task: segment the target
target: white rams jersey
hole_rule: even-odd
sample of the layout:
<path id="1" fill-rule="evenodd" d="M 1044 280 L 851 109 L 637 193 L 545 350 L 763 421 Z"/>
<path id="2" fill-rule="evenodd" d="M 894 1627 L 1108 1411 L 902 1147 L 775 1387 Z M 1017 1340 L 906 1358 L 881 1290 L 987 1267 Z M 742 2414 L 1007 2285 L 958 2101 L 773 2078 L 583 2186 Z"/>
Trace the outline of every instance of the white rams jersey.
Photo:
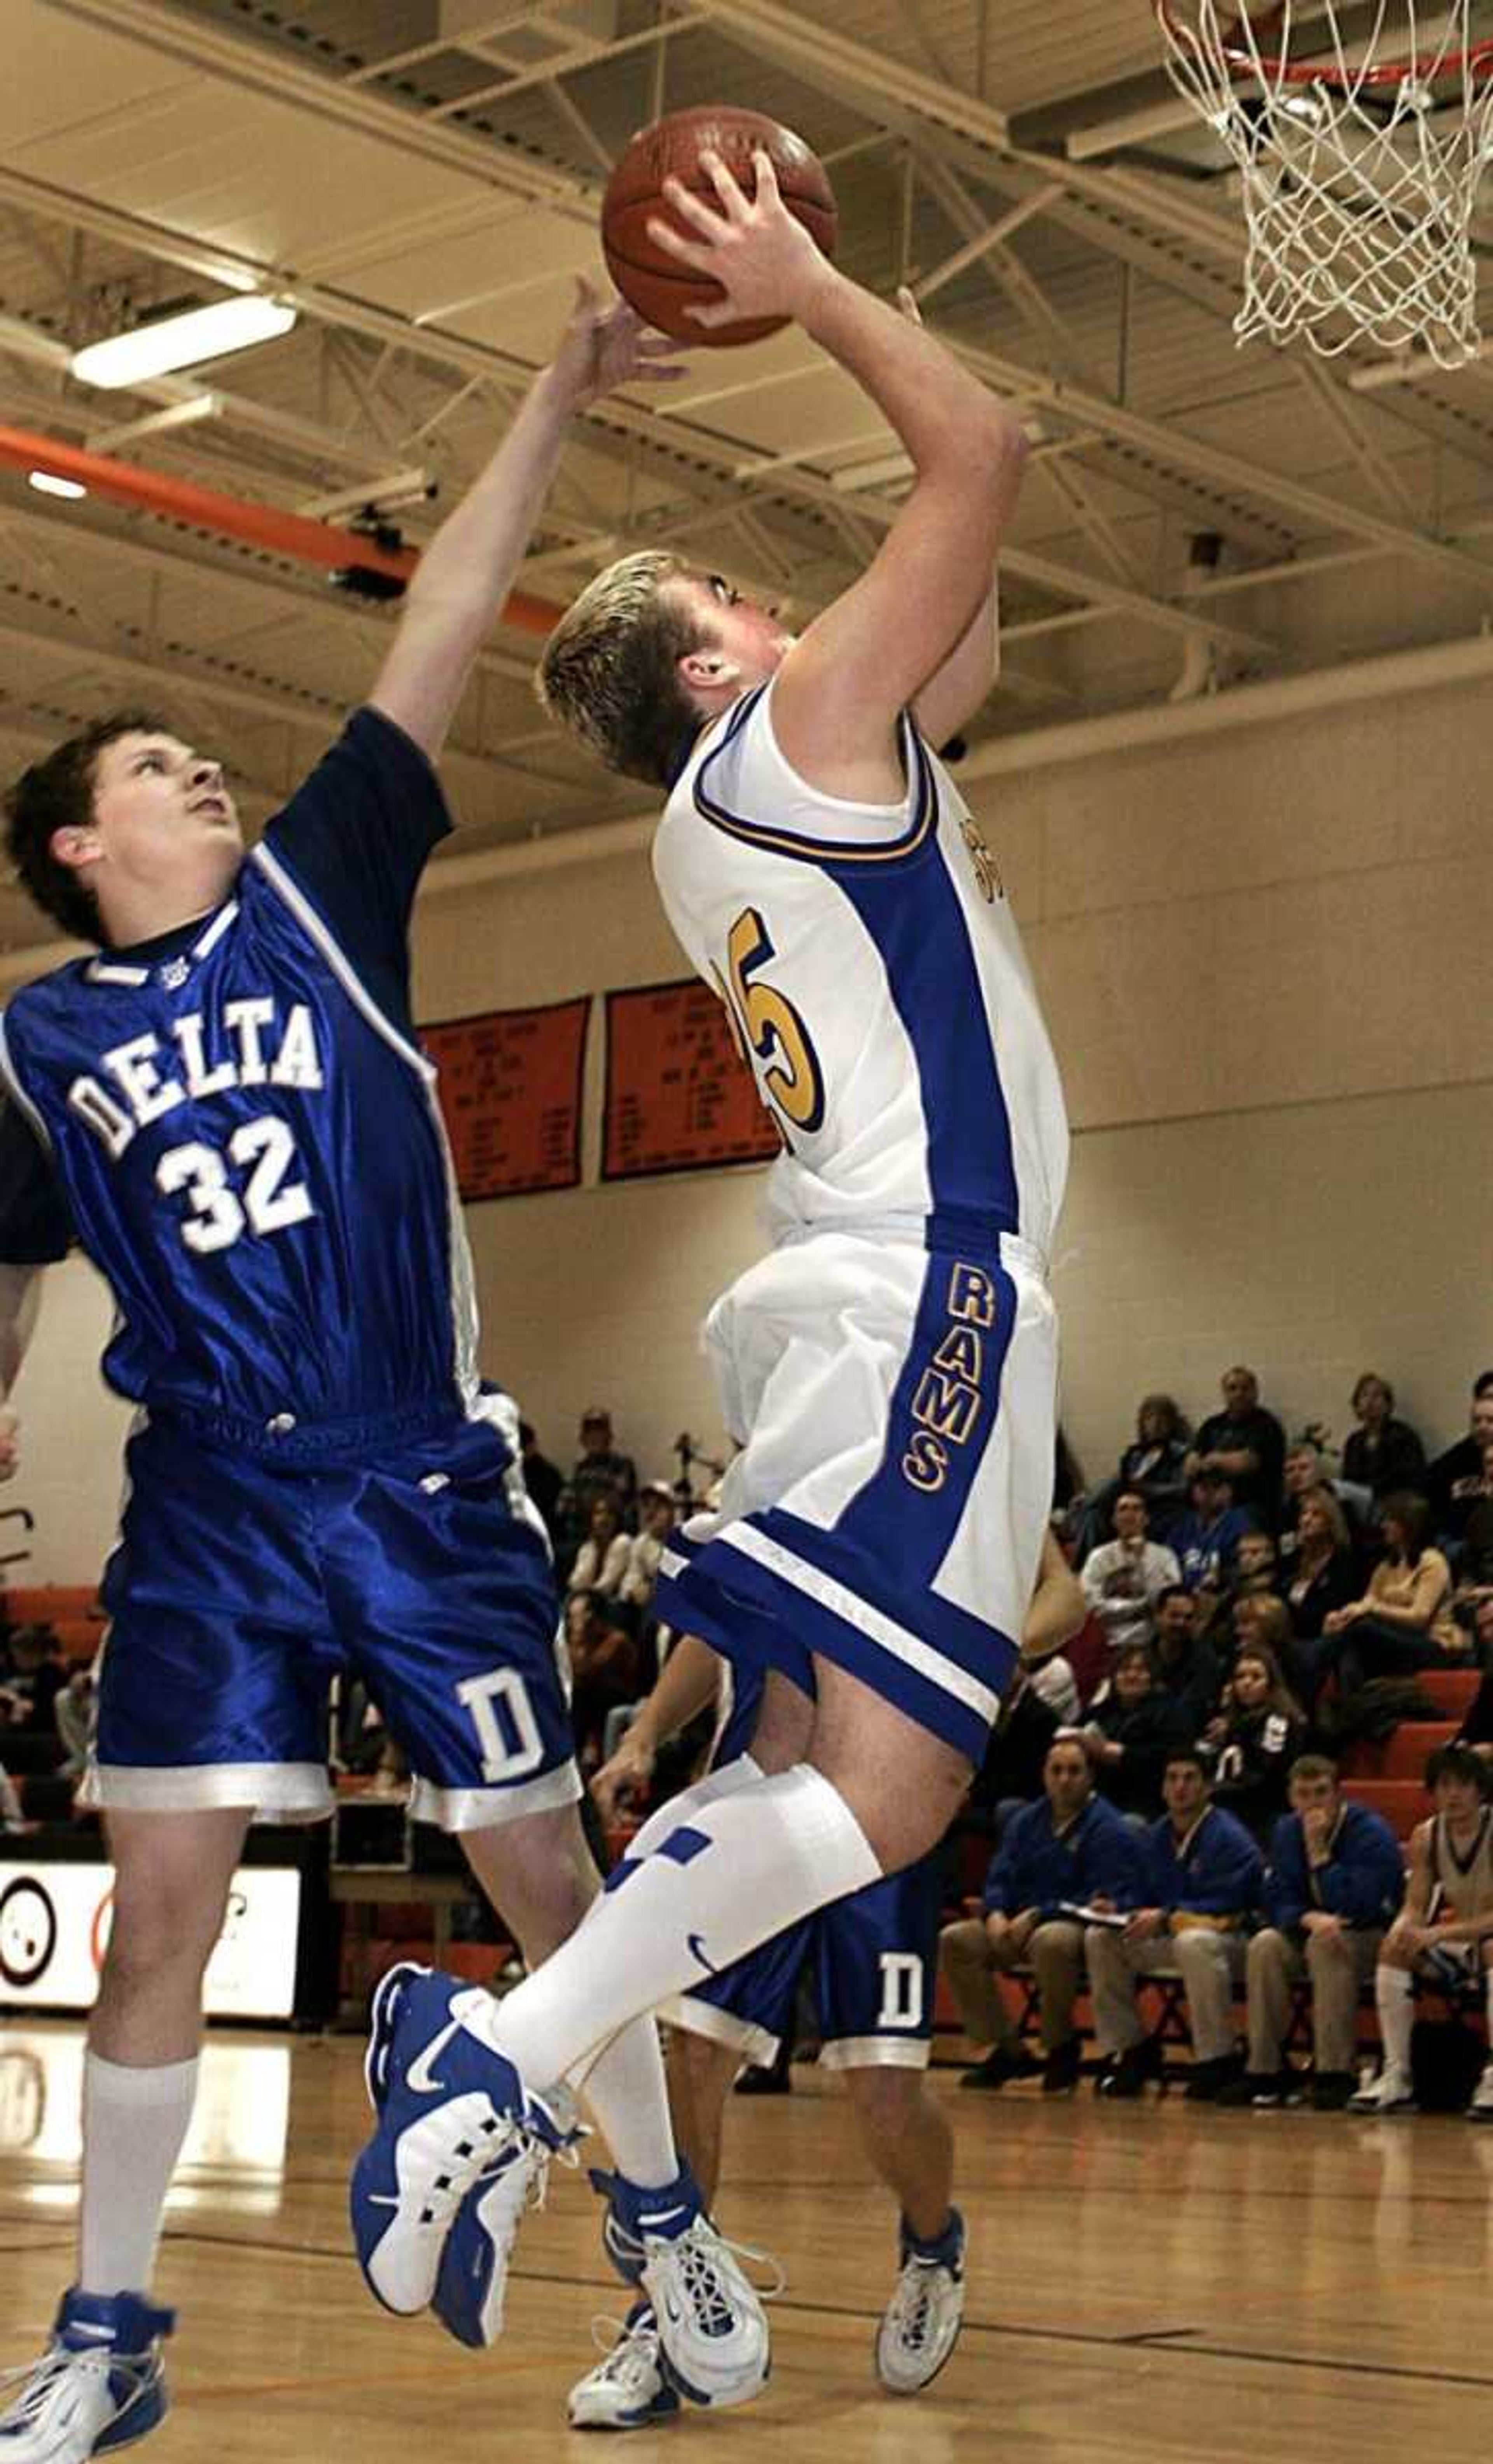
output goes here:
<path id="1" fill-rule="evenodd" d="M 932 1245 L 1014 1233 L 1046 1256 L 1065 1184 L 1068 1139 L 1061 1082 L 1019 937 L 996 868 L 952 781 L 907 719 L 901 728 L 908 794 L 896 806 L 843 802 L 811 788 L 787 762 L 773 731 L 771 684 L 745 696 L 699 737 L 670 794 L 653 847 L 654 873 L 670 923 L 695 968 L 719 992 L 785 1149 L 773 1172 L 768 1209 L 776 1239 L 802 1230 L 923 1227 Z"/>

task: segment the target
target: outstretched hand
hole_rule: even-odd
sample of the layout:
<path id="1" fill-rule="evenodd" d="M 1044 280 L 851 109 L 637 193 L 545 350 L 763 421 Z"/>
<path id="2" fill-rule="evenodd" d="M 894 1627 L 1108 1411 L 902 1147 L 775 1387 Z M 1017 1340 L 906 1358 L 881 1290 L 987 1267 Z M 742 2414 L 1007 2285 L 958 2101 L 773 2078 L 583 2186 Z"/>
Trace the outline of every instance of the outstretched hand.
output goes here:
<path id="1" fill-rule="evenodd" d="M 576 276 L 576 302 L 554 356 L 553 366 L 575 409 L 584 409 L 608 393 L 629 383 L 670 383 L 686 374 L 676 344 L 647 327 L 638 313 L 620 298 L 604 299 L 584 275 Z"/>
<path id="2" fill-rule="evenodd" d="M 662 218 L 650 218 L 646 229 L 651 241 L 678 261 L 721 285 L 722 300 L 686 306 L 684 314 L 706 329 L 765 316 L 799 318 L 821 280 L 829 273 L 828 263 L 809 233 L 782 203 L 772 157 L 760 147 L 755 153 L 756 195 L 749 201 L 725 161 L 716 152 L 703 151 L 698 159 L 715 188 L 718 205 L 713 206 L 670 176 L 663 183 L 663 194 L 676 219 L 690 227 L 687 233 Z"/>

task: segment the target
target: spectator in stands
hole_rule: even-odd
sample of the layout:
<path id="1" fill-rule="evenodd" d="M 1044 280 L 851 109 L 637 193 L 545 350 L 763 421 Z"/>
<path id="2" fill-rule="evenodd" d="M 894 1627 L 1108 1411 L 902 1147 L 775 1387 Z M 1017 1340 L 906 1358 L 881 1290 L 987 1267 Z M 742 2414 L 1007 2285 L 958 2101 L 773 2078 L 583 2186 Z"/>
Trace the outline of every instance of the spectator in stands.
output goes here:
<path id="1" fill-rule="evenodd" d="M 1041 2066 L 1043 2093 L 1062 2094 L 1077 2086 L 1081 2050 L 1072 2016 L 1081 1975 L 1084 1919 L 1074 1912 L 1095 1904 L 1132 1909 L 1144 1896 L 1141 1842 L 1132 1827 L 1095 1793 L 1089 1758 L 1081 1733 L 1060 1730 L 1051 1743 L 1043 1768 L 1043 1797 L 1011 1816 L 986 1877 L 982 1917 L 961 1920 L 942 1929 L 940 1955 L 967 2036 L 993 2049 L 960 2081 L 965 2086 L 991 2090 L 1039 2068 L 1021 2048 L 1015 2024 L 996 1982 L 998 1975 L 1030 1965 L 1036 1978 L 1044 2060 Z"/>
<path id="2" fill-rule="evenodd" d="M 1281 1517 L 1284 1435 L 1279 1420 L 1260 1403 L 1258 1379 L 1252 1370 L 1240 1364 L 1225 1371 L 1220 1381 L 1224 1408 L 1202 1421 L 1186 1465 L 1190 1475 L 1206 1468 L 1223 1473 L 1231 1481 L 1234 1500 L 1260 1527 L 1274 1531 Z"/>
<path id="3" fill-rule="evenodd" d="M 569 1591 L 585 1595 L 604 1594 L 609 1600 L 619 1597 L 631 1562 L 631 1538 L 622 1528 L 620 1506 L 611 1494 L 602 1493 L 592 1499 L 586 1535 L 578 1551 L 570 1573 Z"/>
<path id="4" fill-rule="evenodd" d="M 1262 1844 L 1269 1838 L 1287 1803 L 1287 1777 L 1305 1745 L 1306 1726 L 1304 1710 L 1290 1691 L 1275 1653 L 1265 1642 L 1256 1639 L 1241 1650 L 1218 1714 L 1205 1732 L 1204 1743 L 1213 1758 L 1214 1802 L 1233 1815 Z M 1267 1606 L 1284 1618 L 1281 1602 L 1254 1603 L 1256 1631 L 1265 1622 L 1260 1613 Z"/>
<path id="5" fill-rule="evenodd" d="M 1155 1635 L 1153 1650 L 1156 1679 L 1177 1705 L 1181 1731 L 1191 1741 L 1196 1741 L 1218 1705 L 1225 1677 L 1225 1664 L 1213 1639 L 1200 1631 L 1197 1598 L 1180 1583 L 1163 1593 L 1155 1603 Z"/>
<path id="6" fill-rule="evenodd" d="M 571 1592 L 565 1606 L 564 1627 L 571 1680 L 571 1712 L 579 1764 L 585 1772 L 600 1765 L 606 1715 L 614 1706 L 634 1703 L 640 1695 L 638 1649 L 628 1612 L 602 1592 Z"/>
<path id="7" fill-rule="evenodd" d="M 619 1589 L 619 1597 L 636 1611 L 641 1620 L 649 1616 L 661 1560 L 677 1519 L 672 1485 L 663 1478 L 646 1483 L 639 1491 L 640 1531 L 630 1540 L 627 1565 Z"/>
<path id="8" fill-rule="evenodd" d="M 1329 1487 L 1319 1485 L 1305 1492 L 1298 1502 L 1297 1547 L 1289 1571 L 1285 1593 L 1298 1667 L 1303 1672 L 1307 1706 L 1314 1701 L 1329 1646 L 1323 1641 L 1326 1618 L 1357 1595 L 1349 1526 L 1341 1506 Z"/>
<path id="9" fill-rule="evenodd" d="M 28 1823 L 24 1806 L 20 1800 L 20 1792 L 4 1764 L 0 1761 L 0 1834 L 15 1834 L 19 1831 L 34 1831 L 34 1823 Z"/>
<path id="10" fill-rule="evenodd" d="M 1094 1766 L 1096 1788 L 1123 1814 L 1141 1823 L 1154 1819 L 1161 1808 L 1161 1778 L 1171 1748 L 1187 1741 L 1175 1698 L 1157 1683 L 1149 1643 L 1128 1643 L 1117 1656 L 1111 1675 L 1092 1704 L 1084 1731 Z"/>
<path id="11" fill-rule="evenodd" d="M 1250 1517 L 1235 1502 L 1231 1475 L 1216 1467 L 1205 1467 L 1197 1472 L 1190 1483 L 1191 1507 L 1173 1530 L 1172 1543 L 1179 1564 L 1181 1580 L 1191 1592 L 1222 1595 L 1231 1576 L 1234 1553 L 1240 1539 L 1255 1527 Z"/>
<path id="12" fill-rule="evenodd" d="M 1452 1576 L 1446 1557 L 1427 1541 L 1431 1511 L 1425 1500 L 1408 1491 L 1391 1495 L 1380 1504 L 1379 1522 L 1385 1553 L 1373 1570 L 1366 1592 L 1324 1618 L 1324 1635 L 1332 1640 L 1330 1660 L 1341 1694 L 1355 1691 L 1372 1677 L 1399 1675 L 1467 1657 L 1466 1640 L 1451 1611 Z"/>
<path id="13" fill-rule="evenodd" d="M 1369 1489 L 1375 1500 L 1401 1490 L 1423 1491 L 1427 1482 L 1427 1469 L 1423 1445 L 1415 1428 L 1394 1417 L 1394 1394 L 1389 1382 L 1375 1373 L 1366 1372 L 1356 1380 L 1350 1405 L 1358 1424 L 1345 1441 L 1342 1457 L 1343 1479 Z"/>
<path id="14" fill-rule="evenodd" d="M 1314 2068 L 1311 2100 L 1317 2110 L 1341 2109 L 1352 2094 L 1359 1991 L 1376 1963 L 1380 1942 L 1403 1897 L 1403 1872 L 1399 1844 L 1382 1815 L 1341 1795 L 1336 1766 L 1326 1756 L 1305 1755 L 1292 1766 L 1287 1786 L 1291 1811 L 1275 1825 L 1262 1891 L 1265 1926 L 1250 1940 L 1246 1959 L 1247 2070 L 1220 2093 L 1219 2103 L 1279 2107 L 1295 2089 L 1294 2076 L 1283 2059 L 1293 1985 L 1305 1977 L 1311 1987 Z"/>
<path id="15" fill-rule="evenodd" d="M 1116 1475 L 1087 1499 L 1080 1548 L 1084 1556 L 1109 1538 L 1114 1502 L 1122 1491 L 1137 1492 L 1146 1503 L 1151 1527 L 1156 1538 L 1163 1541 L 1187 1502 L 1186 1462 L 1188 1431 L 1176 1402 L 1169 1395 L 1157 1394 L 1143 1397 L 1136 1412 L 1136 1437 L 1122 1452 Z"/>
<path id="16" fill-rule="evenodd" d="M 13 1729 L 48 1736 L 55 1734 L 54 1703 L 68 1675 L 51 1627 L 34 1623 L 15 1627 L 10 1641 L 11 1669 L 0 1694 L 0 1716 Z"/>
<path id="17" fill-rule="evenodd" d="M 1090 1926 L 1085 1937 L 1098 2043 L 1110 2059 L 1097 2081 L 1098 2093 L 1120 2098 L 1135 2096 L 1161 2069 L 1161 2045 L 1142 2028 L 1136 1998 L 1136 1980 L 1153 1974 L 1182 1976 L 1194 2052 L 1186 2093 L 1194 2101 L 1213 2101 L 1240 2069 L 1231 2011 L 1243 1973 L 1245 1920 L 1258 1903 L 1264 1868 L 1257 1842 L 1235 1817 L 1212 1803 L 1205 1759 L 1195 1747 L 1178 1747 L 1168 1757 L 1163 1778 L 1164 1814 L 1146 1834 L 1146 1903 L 1130 1916 L 1123 1928 Z"/>
<path id="18" fill-rule="evenodd" d="M 1131 1641 L 1147 1642 L 1152 1633 L 1153 1602 L 1163 1589 L 1180 1581 L 1180 1569 L 1173 1550 L 1148 1538 L 1148 1507 L 1144 1496 L 1136 1489 L 1125 1488 L 1115 1497 L 1111 1518 L 1114 1537 L 1094 1550 L 1086 1560 L 1081 1575 L 1086 1599 L 1103 1623 L 1108 1640 L 1116 1651 Z"/>
<path id="19" fill-rule="evenodd" d="M 522 1420 L 519 1428 L 522 1470 L 527 1492 L 538 1510 L 554 1544 L 561 1536 L 560 1502 L 564 1486 L 563 1477 L 558 1466 L 541 1453 L 534 1426 Z"/>
<path id="20" fill-rule="evenodd" d="M 1236 1601 L 1246 1596 L 1274 1596 L 1278 1595 L 1278 1556 L 1276 1541 L 1270 1532 L 1252 1530 L 1241 1534 L 1234 1552 L 1234 1577 L 1231 1587 L 1231 1599 Z"/>
<path id="21" fill-rule="evenodd" d="M 598 1496 L 610 1494 L 618 1508 L 621 1527 L 630 1530 L 635 1519 L 637 1480 L 634 1461 L 615 1448 L 611 1416 L 604 1407 L 593 1406 L 582 1414 L 580 1425 L 581 1453 L 574 1463 L 562 1503 L 567 1528 L 577 1544 L 589 1532 L 591 1506 Z"/>
<path id="22" fill-rule="evenodd" d="M 1284 1497 L 1282 1524 L 1278 1536 L 1278 1554 L 1282 1567 L 1288 1570 L 1297 1551 L 1300 1509 L 1306 1495 L 1323 1487 L 1332 1495 L 1345 1518 L 1350 1548 L 1357 1551 L 1361 1528 L 1358 1510 L 1346 1486 L 1331 1476 L 1326 1457 L 1314 1441 L 1305 1438 L 1295 1441 L 1287 1449 L 1283 1469 Z"/>
<path id="23" fill-rule="evenodd" d="M 1471 1496 L 1462 1533 L 1454 1605 L 1460 1610 L 1472 1608 L 1480 1598 L 1493 1593 L 1493 1434 L 1482 1442 L 1482 1467 L 1479 1492 Z M 1465 1625 L 1469 1620 L 1460 1616 L 1459 1621 Z"/>
<path id="24" fill-rule="evenodd" d="M 1443 1989 L 1465 1983 L 1484 1993 L 1493 2050 L 1493 1809 L 1487 1802 L 1485 1767 L 1470 1747 L 1454 1743 L 1439 1748 L 1428 1760 L 1424 1778 L 1437 1811 L 1412 1834 L 1409 1880 L 1403 1908 L 1383 1940 L 1373 1981 L 1383 2056 L 1379 2076 L 1350 2099 L 1352 2109 L 1383 2115 L 1411 2107 L 1416 2098 L 1410 2060 L 1416 1977 L 1430 1978 Z M 1493 2063 L 1489 2058 L 1468 2107 L 1469 2118 L 1493 2123 Z"/>
<path id="25" fill-rule="evenodd" d="M 1493 1368 L 1481 1373 L 1472 1389 L 1469 1433 L 1438 1457 L 1431 1465 L 1426 1479 L 1432 1506 L 1432 1530 L 1438 1539 L 1460 1544 L 1466 1516 L 1482 1486 L 1483 1443 L 1493 1432 Z"/>
<path id="26" fill-rule="evenodd" d="M 54 1699 L 54 1717 L 63 1757 L 58 1767 L 60 1775 L 78 1778 L 86 1768 L 93 1739 L 96 1712 L 92 1667 L 76 1663 L 69 1671 L 65 1683 Z"/>
<path id="27" fill-rule="evenodd" d="M 1482 1672 L 1477 1693 L 1465 1713 L 1453 1742 L 1469 1747 L 1493 1770 L 1493 1597 L 1480 1602 L 1474 1614 L 1474 1638 Z"/>

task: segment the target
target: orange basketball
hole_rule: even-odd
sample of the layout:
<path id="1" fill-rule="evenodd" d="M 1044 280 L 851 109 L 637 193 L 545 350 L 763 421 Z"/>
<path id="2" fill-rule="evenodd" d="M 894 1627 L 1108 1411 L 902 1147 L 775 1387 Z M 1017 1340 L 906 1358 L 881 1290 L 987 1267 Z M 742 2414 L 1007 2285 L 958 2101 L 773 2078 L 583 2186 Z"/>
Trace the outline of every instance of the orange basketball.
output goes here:
<path id="1" fill-rule="evenodd" d="M 608 180 L 602 207 L 602 237 L 607 267 L 617 289 L 650 325 L 682 341 L 717 347 L 741 345 L 781 329 L 787 319 L 745 319 L 713 329 L 701 327 L 684 314 L 686 307 L 720 299 L 720 287 L 654 247 L 646 229 L 650 218 L 671 219 L 661 190 L 670 175 L 714 206 L 718 201 L 714 184 L 699 164 L 702 150 L 719 154 L 749 197 L 755 193 L 754 151 L 763 147 L 773 162 L 784 205 L 812 235 L 826 256 L 834 256 L 838 213 L 828 176 L 815 153 L 795 134 L 765 115 L 729 105 L 696 107 L 669 115 L 633 138 Z"/>

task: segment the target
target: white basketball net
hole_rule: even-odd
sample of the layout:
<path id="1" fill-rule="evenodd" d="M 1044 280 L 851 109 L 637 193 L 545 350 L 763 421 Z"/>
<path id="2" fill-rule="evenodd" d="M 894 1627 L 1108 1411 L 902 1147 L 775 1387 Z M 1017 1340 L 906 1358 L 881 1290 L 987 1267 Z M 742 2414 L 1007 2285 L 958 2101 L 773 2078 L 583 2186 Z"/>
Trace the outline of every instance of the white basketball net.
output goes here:
<path id="1" fill-rule="evenodd" d="M 1229 147 L 1241 175 L 1247 235 L 1243 303 L 1234 326 L 1241 341 L 1261 335 L 1283 344 L 1301 333 L 1317 353 L 1333 357 L 1362 338 L 1390 352 L 1420 343 L 1442 367 L 1459 367 L 1480 343 L 1469 228 L 1478 184 L 1493 142 L 1493 60 L 1469 58 L 1469 0 L 1381 0 L 1370 33 L 1347 47 L 1329 0 L 1316 6 L 1258 7 L 1252 27 L 1246 1 L 1172 0 L 1156 11 L 1168 39 L 1172 79 Z M 1370 73 L 1393 60 L 1410 63 L 1404 74 L 1377 83 Z M 1317 62 L 1321 74 L 1299 82 L 1301 62 Z M 1294 15 L 1297 77 L 1289 77 Z"/>

